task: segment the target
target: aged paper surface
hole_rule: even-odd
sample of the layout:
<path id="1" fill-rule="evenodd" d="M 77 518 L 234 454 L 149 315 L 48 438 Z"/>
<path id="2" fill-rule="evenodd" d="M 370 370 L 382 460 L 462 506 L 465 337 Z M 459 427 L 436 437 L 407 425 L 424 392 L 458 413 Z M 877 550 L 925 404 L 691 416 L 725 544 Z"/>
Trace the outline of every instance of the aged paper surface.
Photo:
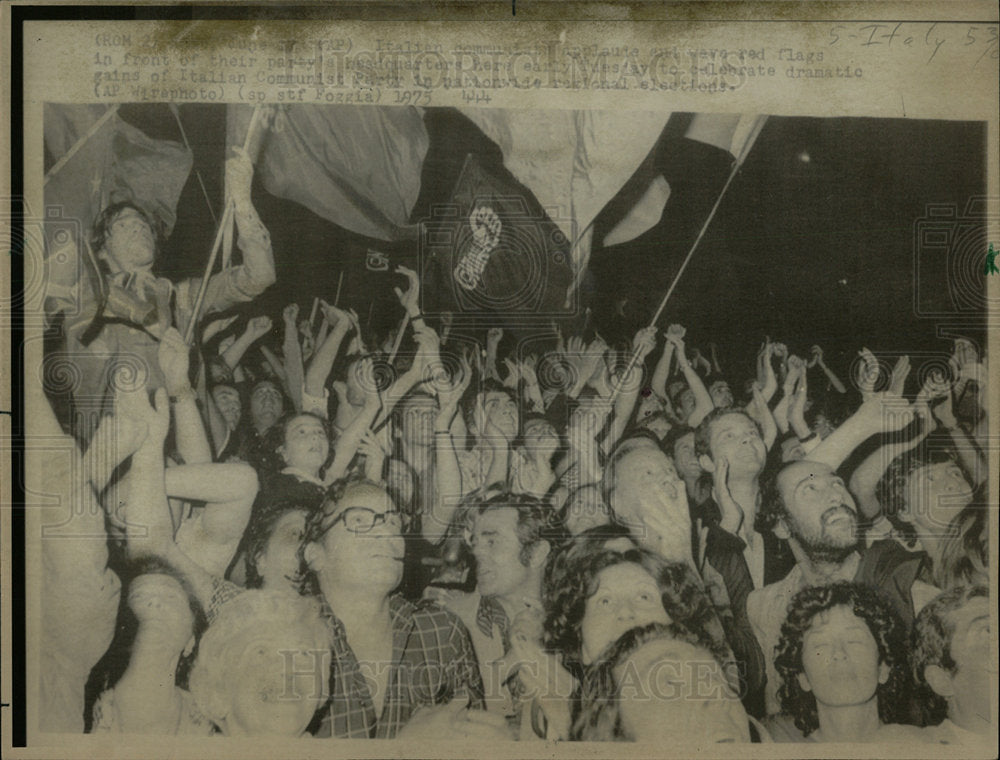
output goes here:
<path id="1" fill-rule="evenodd" d="M 267 5 L 228 17 L 222 6 L 194 7 L 189 20 L 158 20 L 156 8 L 136 9 L 137 20 L 101 20 L 96 8 L 85 7 L 74 21 L 25 17 L 12 27 L 12 15 L 30 6 L 4 5 L 5 43 L 21 35 L 23 103 L 19 103 L 23 145 L 23 286 L 20 293 L 3 277 L 3 325 L 24 328 L 21 345 L 7 345 L 7 356 L 23 351 L 23 375 L 2 380 L 4 467 L 13 467 L 3 479 L 3 670 L 20 668 L 10 650 L 13 596 L 25 599 L 25 704 L 13 703 L 11 679 L 3 678 L 2 732 L 8 757 L 206 756 L 261 757 L 493 756 L 502 757 L 686 757 L 697 751 L 690 747 L 540 742 L 485 747 L 446 743 L 276 741 L 210 738 L 68 735 L 39 731 L 39 662 L 50 656 L 39 633 L 46 602 L 42 589 L 41 543 L 61 522 L 60 484 L 26 494 L 22 512 L 12 514 L 11 475 L 23 460 L 13 449 L 18 434 L 7 411 L 20 409 L 25 447 L 51 448 L 46 433 L 33 433 L 32 404 L 44 403 L 38 389 L 48 381 L 42 335 L 46 325 L 46 267 L 41 223 L 45 218 L 45 104 L 159 104 L 326 105 L 472 109 L 565 110 L 647 114 L 716 113 L 766 116 L 976 122 L 984 124 L 986 183 L 973 203 L 947 217 L 957 226 L 971 214 L 987 229 L 982 242 L 1000 245 L 1000 185 L 998 181 L 998 23 L 994 2 L 867 4 L 703 3 L 525 3 L 509 4 L 415 4 L 309 7 L 301 19 Z M 934 216 L 891 221 L 913 242 L 914 258 L 900 262 L 914 290 L 913 310 L 942 336 L 957 335 L 972 322 L 996 362 L 999 275 L 973 281 L 979 259 L 921 286 L 922 229 Z M 698 756 L 823 757 L 968 757 L 961 747 L 921 744 L 833 745 L 800 744 L 711 748 Z M 583 228 L 594 220 L 567 202 L 561 209 L 578 265 Z M 11 589 L 12 519 L 22 526 L 25 587 Z M 989 505 L 999 503 L 1000 448 L 988 446 Z M 996 594 L 997 512 L 989 509 L 992 594 Z M 26 713 L 27 747 L 10 746 L 16 711 Z M 891 164 L 860 154 L 851 159 L 886 171 L 870 183 L 893 183 Z M 927 287 L 958 293 L 950 311 L 922 295 Z M 998 429 L 999 385 L 989 378 L 990 431 Z M 857 348 L 875 314 L 856 315 Z M 881 288 L 858 270 L 852 287 Z M 69 227 L 85 234 L 91 220 L 66 220 Z M 207 253 L 216 229 L 206 227 L 200 249 Z M 803 251 L 802 268 L 822 266 Z M 918 160 L 901 151 L 891 161 Z M 198 119 L 187 124 L 197 143 Z"/>

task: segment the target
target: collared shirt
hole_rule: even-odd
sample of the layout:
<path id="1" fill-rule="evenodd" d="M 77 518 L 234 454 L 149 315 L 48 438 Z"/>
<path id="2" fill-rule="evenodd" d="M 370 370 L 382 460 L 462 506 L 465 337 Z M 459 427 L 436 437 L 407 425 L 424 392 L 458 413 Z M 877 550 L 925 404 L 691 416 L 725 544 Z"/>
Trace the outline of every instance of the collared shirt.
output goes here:
<path id="1" fill-rule="evenodd" d="M 789 603 L 796 593 L 810 585 L 800 565 L 796 565 L 784 579 L 752 591 L 747 598 L 747 614 L 753 631 L 763 651 L 766 667 L 765 703 L 767 715 L 778 714 L 782 709 L 777 694 L 781 680 L 774 664 L 776 648 L 780 640 L 781 627 L 785 620 Z M 854 580 L 860 563 L 858 555 L 854 554 L 828 579 L 828 583 Z"/>
<path id="2" fill-rule="evenodd" d="M 389 600 L 393 641 L 393 652 L 381 715 L 377 716 L 367 679 L 348 642 L 345 627 L 324 602 L 324 609 L 333 627 L 330 691 L 331 696 L 323 709 L 322 723 L 315 734 L 320 737 L 357 738 L 393 738 L 420 706 L 448 703 L 456 696 L 468 695 L 472 708 L 483 709 L 483 687 L 476 658 L 468 632 L 456 615 L 431 602 L 411 603 L 395 594 Z"/>

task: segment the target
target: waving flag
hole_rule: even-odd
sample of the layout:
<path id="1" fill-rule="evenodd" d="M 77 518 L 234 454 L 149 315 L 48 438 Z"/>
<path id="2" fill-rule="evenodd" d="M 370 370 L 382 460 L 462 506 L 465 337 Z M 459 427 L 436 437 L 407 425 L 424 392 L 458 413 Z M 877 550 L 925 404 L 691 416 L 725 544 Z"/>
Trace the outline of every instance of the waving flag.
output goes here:
<path id="1" fill-rule="evenodd" d="M 503 314 L 519 320 L 527 315 L 565 316 L 564 299 L 574 274 L 570 262 L 571 240 L 537 203 L 530 191 L 508 178 L 497 177 L 483 167 L 476 156 L 469 154 L 449 203 L 435 209 L 432 219 L 423 223 L 421 230 L 421 249 L 427 294 L 433 293 L 435 302 L 425 304 L 425 310 L 446 311 L 487 316 Z"/>
<path id="2" fill-rule="evenodd" d="M 429 142 L 421 111 L 412 107 L 379 107 L 292 105 L 269 111 L 265 118 L 269 128 L 257 160 L 257 171 L 266 190 L 272 194 L 301 204 L 320 216 L 358 234 L 389 241 L 415 237 L 418 229 L 408 224 L 410 214 L 419 194 L 421 171 Z M 228 143 L 242 146 L 252 108 L 246 106 L 230 105 L 227 114 Z"/>
<path id="3" fill-rule="evenodd" d="M 501 148 L 506 168 L 521 182 L 530 189 L 573 245 L 573 266 L 578 278 L 586 267 L 590 249 L 591 225 L 598 214 L 633 174 L 647 156 L 659 137 L 669 117 L 670 113 L 592 111 L 545 111 L 462 108 L 462 112 Z"/>

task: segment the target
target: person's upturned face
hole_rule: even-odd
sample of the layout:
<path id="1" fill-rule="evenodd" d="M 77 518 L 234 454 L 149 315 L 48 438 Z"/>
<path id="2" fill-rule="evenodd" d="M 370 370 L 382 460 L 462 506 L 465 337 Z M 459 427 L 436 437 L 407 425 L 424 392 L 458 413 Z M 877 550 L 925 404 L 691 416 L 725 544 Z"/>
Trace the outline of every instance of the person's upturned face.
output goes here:
<path id="1" fill-rule="evenodd" d="M 690 518 L 686 488 L 678 476 L 671 459 L 652 442 L 642 442 L 620 458 L 615 468 L 611 508 L 621 523 L 628 526 L 639 544 L 658 553 L 671 552 L 667 559 L 681 561 L 691 556 Z M 673 526 L 666 535 L 657 526 Z M 661 536 L 672 545 L 667 546 L 659 541 Z"/>
<path id="2" fill-rule="evenodd" d="M 231 735 L 262 735 L 297 737 L 304 733 L 324 697 L 328 681 L 329 659 L 322 656 L 327 653 L 311 649 L 313 644 L 298 643 L 284 636 L 266 635 L 250 643 L 245 649 L 227 683 L 231 696 L 231 708 L 226 719 L 227 733 Z"/>
<path id="3" fill-rule="evenodd" d="M 703 471 L 695 452 L 695 435 L 693 431 L 679 438 L 674 444 L 674 461 L 677 471 L 686 479 L 697 479 L 702 475 Z"/>
<path id="4" fill-rule="evenodd" d="M 181 584 L 172 576 L 161 573 L 148 573 L 137 577 L 131 582 L 128 593 L 128 604 L 143 627 L 147 628 L 179 651 L 187 644 L 193 634 L 194 619 L 187 594 Z"/>
<path id="5" fill-rule="evenodd" d="M 594 661 L 606 647 L 630 629 L 656 622 L 669 624 L 670 620 L 663 605 L 660 591 L 655 579 L 641 566 L 633 563 L 623 563 L 605 568 L 598 574 L 596 591 L 587 601 L 581 627 L 581 652 L 583 663 L 588 664 Z"/>
<path id="6" fill-rule="evenodd" d="M 950 652 L 956 666 L 951 676 L 954 700 L 961 705 L 963 713 L 977 716 L 988 723 L 991 715 L 990 695 L 998 674 L 997 651 L 991 640 L 990 603 L 988 597 L 975 597 L 950 615 L 954 630 L 950 646 Z"/>
<path id="7" fill-rule="evenodd" d="M 477 516 L 472 533 L 471 545 L 476 564 L 477 590 L 483 596 L 508 596 L 518 593 L 533 597 L 538 591 L 530 588 L 531 569 L 520 561 L 521 546 L 516 534 L 517 512 L 512 508 L 493 508 Z"/>
<path id="8" fill-rule="evenodd" d="M 839 606 L 817 614 L 803 638 L 802 659 L 803 672 L 798 675 L 801 688 L 812 692 L 818 704 L 833 707 L 862 705 L 875 698 L 877 687 L 888 679 L 889 667 L 880 661 L 878 646 L 865 621 L 857 617 L 851 609 L 845 606 Z"/>
<path id="9" fill-rule="evenodd" d="M 373 594 L 388 594 L 397 586 L 402 578 L 405 546 L 401 530 L 401 519 L 389 495 L 381 489 L 365 485 L 347 489 L 335 513 L 337 517 L 351 509 L 355 510 L 332 526 L 322 539 L 320 575 L 339 585 L 368 590 Z M 351 528 L 358 523 L 371 520 L 374 514 L 375 522 L 368 532 Z"/>
<path id="10" fill-rule="evenodd" d="M 788 514 L 784 519 L 791 534 L 807 552 L 833 552 L 850 550 L 857 543 L 857 506 L 842 480 L 828 465 L 806 461 L 801 461 L 786 467 L 778 477 L 778 485 Z"/>
<path id="11" fill-rule="evenodd" d="M 155 240 L 152 230 L 140 214 L 135 209 L 125 208 L 114 217 L 105 240 L 104 253 L 118 270 L 128 272 L 147 270 L 152 266 L 155 253 Z"/>
<path id="12" fill-rule="evenodd" d="M 726 682 L 716 661 L 709 652 L 683 641 L 663 637 L 648 642 L 639 648 L 616 672 L 616 680 L 621 686 L 621 716 L 626 735 L 636 742 L 658 743 L 666 747 L 679 741 L 703 743 L 744 743 L 750 741 L 747 715 L 739 699 Z"/>
<path id="13" fill-rule="evenodd" d="M 689 419 L 695 408 L 697 403 L 694 393 L 690 388 L 686 388 L 680 395 L 677 402 L 677 408 L 679 412 L 679 417 L 685 421 Z"/>
<path id="14" fill-rule="evenodd" d="M 559 445 L 559 436 L 552 424 L 542 418 L 528 421 L 525 425 L 523 434 L 525 448 L 532 453 L 549 454 L 554 453 Z"/>
<path id="15" fill-rule="evenodd" d="M 748 417 L 740 413 L 730 413 L 718 418 L 711 423 L 709 439 L 713 463 L 723 456 L 729 462 L 729 473 L 748 477 L 757 476 L 761 471 L 765 462 L 766 449 L 756 424 Z"/>
<path id="16" fill-rule="evenodd" d="M 733 393 L 727 381 L 719 380 L 712 383 L 709 389 L 709 393 L 716 408 L 728 408 L 732 406 L 734 402 Z"/>
<path id="17" fill-rule="evenodd" d="M 321 421 L 311 415 L 302 415 L 289 421 L 285 431 L 285 440 L 279 452 L 287 465 L 311 474 L 317 474 L 320 468 L 326 460 L 329 452 L 329 441 Z"/>
<path id="18" fill-rule="evenodd" d="M 295 588 L 294 578 L 299 568 L 298 550 L 303 537 L 306 519 L 306 511 L 296 509 L 288 512 L 280 517 L 272 528 L 272 532 L 256 562 L 257 572 L 261 577 L 264 590 Z"/>
<path id="19" fill-rule="evenodd" d="M 957 463 L 948 461 L 929 465 L 915 470 L 907 477 L 904 497 L 906 505 L 905 513 L 920 535 L 940 537 L 946 535 L 951 521 L 966 506 L 972 502 L 973 489 Z"/>
<path id="20" fill-rule="evenodd" d="M 262 382 L 255 387 L 251 395 L 250 402 L 251 419 L 258 433 L 262 433 L 276 423 L 281 416 L 283 408 L 281 392 L 270 382 Z"/>
<path id="21" fill-rule="evenodd" d="M 242 410 L 240 394 L 236 389 L 230 386 L 218 386 L 212 389 L 212 397 L 220 413 L 228 426 L 230 430 L 235 430 L 239 423 L 242 415 Z"/>
<path id="22" fill-rule="evenodd" d="M 517 405 L 507 393 L 500 391 L 489 391 L 480 395 L 478 400 L 479 404 L 477 411 L 477 432 L 482 435 L 492 433 L 491 426 L 497 428 L 508 440 L 512 440 L 518 433 L 518 414 Z"/>

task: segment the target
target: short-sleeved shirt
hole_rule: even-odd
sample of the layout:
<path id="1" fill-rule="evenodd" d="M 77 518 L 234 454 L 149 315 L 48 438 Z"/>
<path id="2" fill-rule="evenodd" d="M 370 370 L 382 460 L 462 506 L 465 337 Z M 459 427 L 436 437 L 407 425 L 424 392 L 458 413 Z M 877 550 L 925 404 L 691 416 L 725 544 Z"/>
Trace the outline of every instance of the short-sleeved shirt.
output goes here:
<path id="1" fill-rule="evenodd" d="M 469 695 L 471 707 L 484 709 L 483 687 L 476 658 L 468 631 L 456 615 L 432 602 L 410 603 L 398 594 L 389 600 L 393 640 L 393 653 L 381 715 L 377 716 L 365 676 L 347 640 L 345 628 L 332 610 L 324 604 L 325 612 L 333 627 L 330 687 L 330 698 L 322 710 L 322 718 L 315 736 L 345 738 L 393 738 L 419 707 L 447 703 L 457 696 Z"/>

